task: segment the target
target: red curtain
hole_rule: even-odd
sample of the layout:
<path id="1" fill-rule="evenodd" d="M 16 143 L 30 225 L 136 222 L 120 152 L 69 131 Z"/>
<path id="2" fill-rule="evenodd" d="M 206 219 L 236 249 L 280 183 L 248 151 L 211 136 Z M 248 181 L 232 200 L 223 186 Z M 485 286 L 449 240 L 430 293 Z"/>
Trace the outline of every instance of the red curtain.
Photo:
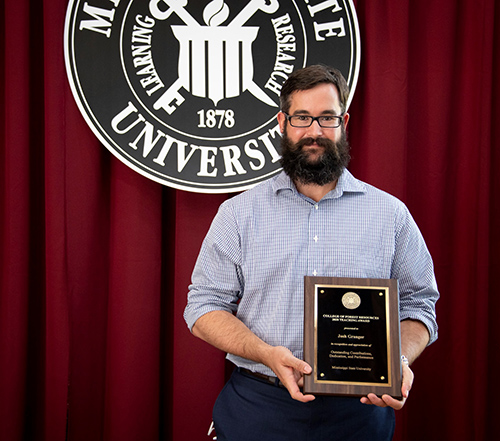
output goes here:
<path id="1" fill-rule="evenodd" d="M 214 399 L 224 382 L 226 366 L 223 354 L 191 336 L 182 319 L 191 272 L 202 239 L 218 206 L 229 195 L 202 195 L 168 189 L 139 175 L 117 161 L 95 138 L 77 109 L 66 79 L 63 55 L 63 30 L 67 0 L 6 0 L 1 3 L 1 64 L 0 248 L 0 440 L 66 441 L 206 440 Z M 403 0 L 357 0 L 356 5 L 362 41 L 362 64 L 349 127 L 353 158 L 351 168 L 355 175 L 403 199 L 416 219 L 434 258 L 441 297 L 437 307 L 440 337 L 414 364 L 416 379 L 408 403 L 398 415 L 396 440 L 467 440 L 493 439 L 495 420 L 500 410 L 496 369 L 500 362 L 499 297 L 498 289 L 500 230 L 500 89 L 500 6 L 493 0 L 442 0 L 434 3 Z"/>

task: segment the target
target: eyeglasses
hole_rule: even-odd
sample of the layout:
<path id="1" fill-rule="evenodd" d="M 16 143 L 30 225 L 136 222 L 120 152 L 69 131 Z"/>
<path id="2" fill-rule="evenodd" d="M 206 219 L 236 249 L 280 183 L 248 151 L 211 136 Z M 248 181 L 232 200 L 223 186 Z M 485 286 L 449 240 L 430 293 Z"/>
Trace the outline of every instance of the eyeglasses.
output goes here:
<path id="1" fill-rule="evenodd" d="M 344 114 L 338 116 L 328 115 L 324 115 L 316 117 L 305 115 L 289 115 L 284 113 L 285 117 L 292 127 L 301 128 L 306 128 L 311 126 L 314 121 L 317 121 L 320 127 L 325 128 L 339 128 L 344 118 Z"/>

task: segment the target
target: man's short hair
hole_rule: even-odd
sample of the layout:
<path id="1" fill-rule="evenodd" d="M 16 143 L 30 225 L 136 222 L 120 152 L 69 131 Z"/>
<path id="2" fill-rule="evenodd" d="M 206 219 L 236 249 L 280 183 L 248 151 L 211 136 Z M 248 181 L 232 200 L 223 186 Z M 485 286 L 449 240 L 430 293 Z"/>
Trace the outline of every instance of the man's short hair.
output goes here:
<path id="1" fill-rule="evenodd" d="M 280 101 L 281 111 L 288 114 L 290 107 L 290 97 L 294 92 L 311 89 L 320 84 L 325 83 L 329 83 L 335 85 L 339 93 L 340 104 L 342 113 L 345 113 L 347 106 L 347 102 L 349 94 L 349 88 L 345 79 L 339 70 L 325 65 L 318 64 L 299 69 L 293 72 L 288 78 L 283 85 L 280 96 Z"/>

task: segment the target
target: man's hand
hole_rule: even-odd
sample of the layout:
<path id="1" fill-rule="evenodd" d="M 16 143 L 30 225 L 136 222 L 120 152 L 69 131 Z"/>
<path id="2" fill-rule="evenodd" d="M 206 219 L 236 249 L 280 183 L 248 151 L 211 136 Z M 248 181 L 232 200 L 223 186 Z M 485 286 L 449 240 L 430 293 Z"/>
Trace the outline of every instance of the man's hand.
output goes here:
<path id="1" fill-rule="evenodd" d="M 396 410 L 400 410 L 404 405 L 409 395 L 409 392 L 412 386 L 414 378 L 414 374 L 410 368 L 407 364 L 403 363 L 403 370 L 402 393 L 403 397 L 402 400 L 397 400 L 390 396 L 386 394 L 379 397 L 374 394 L 370 394 L 366 397 L 361 397 L 361 402 L 364 404 L 375 405 L 381 407 L 391 407 Z"/>
<path id="2" fill-rule="evenodd" d="M 403 363 L 402 400 L 397 400 L 386 394 L 379 398 L 374 394 L 370 394 L 366 397 L 361 398 L 361 402 L 365 404 L 370 404 L 382 407 L 391 407 L 397 410 L 401 409 L 404 405 L 407 399 L 414 380 L 414 375 L 408 364 L 411 364 L 421 353 L 429 342 L 429 332 L 424 324 L 416 320 L 407 319 L 400 323 L 401 329 L 401 352 L 407 356 L 407 364 Z"/>
<path id="3" fill-rule="evenodd" d="M 279 347 L 273 347 L 269 350 L 265 364 L 270 367 L 289 392 L 291 397 L 296 400 L 302 402 L 309 402 L 315 399 L 314 395 L 304 395 L 299 388 L 303 385 L 303 374 L 310 374 L 312 370 L 311 366 L 304 361 L 297 358 L 285 347 L 277 346 Z"/>
<path id="4" fill-rule="evenodd" d="M 305 395 L 299 390 L 303 382 L 302 378 L 304 374 L 311 374 L 312 368 L 305 362 L 295 357 L 289 349 L 280 346 L 274 347 L 264 342 L 252 332 L 237 318 L 227 311 L 220 311 L 216 310 L 208 313 L 199 318 L 192 329 L 194 335 L 222 350 L 263 364 L 270 367 L 289 392 L 292 398 L 302 402 L 309 402 L 316 398 L 312 395 Z"/>

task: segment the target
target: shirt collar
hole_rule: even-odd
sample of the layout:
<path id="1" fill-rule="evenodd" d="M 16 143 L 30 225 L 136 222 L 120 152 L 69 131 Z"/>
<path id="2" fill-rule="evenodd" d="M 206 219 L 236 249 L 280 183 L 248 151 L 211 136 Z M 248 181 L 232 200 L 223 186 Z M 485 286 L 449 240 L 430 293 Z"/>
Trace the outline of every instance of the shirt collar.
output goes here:
<path id="1" fill-rule="evenodd" d="M 366 185 L 357 179 L 346 169 L 345 169 L 338 181 L 336 188 L 327 194 L 323 199 L 337 198 L 341 197 L 345 193 L 366 193 Z M 273 182 L 273 190 L 276 194 L 283 190 L 290 190 L 295 193 L 299 193 L 298 192 L 293 182 L 283 170 Z"/>

